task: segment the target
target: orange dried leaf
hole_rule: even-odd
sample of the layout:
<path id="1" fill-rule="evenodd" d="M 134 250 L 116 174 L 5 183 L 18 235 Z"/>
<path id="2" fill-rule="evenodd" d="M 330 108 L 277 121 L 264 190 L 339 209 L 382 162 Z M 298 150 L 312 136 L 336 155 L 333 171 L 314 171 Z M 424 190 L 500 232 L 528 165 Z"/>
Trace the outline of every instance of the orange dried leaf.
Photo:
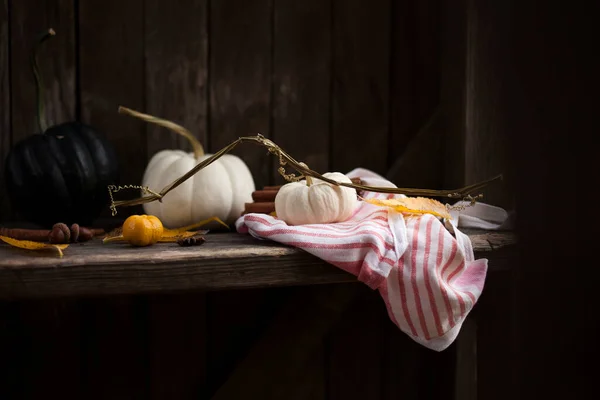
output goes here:
<path id="1" fill-rule="evenodd" d="M 201 227 L 209 223 L 214 221 L 224 226 L 229 229 L 229 226 L 217 217 L 213 217 L 206 219 L 190 225 L 174 229 L 164 229 L 163 236 L 175 236 L 188 231 L 196 230 Z"/>
<path id="2" fill-rule="evenodd" d="M 111 242 L 116 241 L 122 241 L 126 240 L 122 237 L 123 231 L 122 227 L 118 227 L 107 233 L 103 239 L 103 243 Z"/>
<path id="3" fill-rule="evenodd" d="M 448 219 L 452 219 L 447 207 L 438 201 L 429 198 L 419 197 L 405 197 L 407 198 L 385 199 L 363 199 L 363 201 L 380 206 L 390 207 L 404 214 L 429 214 Z"/>
<path id="4" fill-rule="evenodd" d="M 174 230 L 170 230 L 169 232 L 164 233 L 162 237 L 159 240 L 159 242 L 176 242 L 181 239 L 189 238 L 198 235 L 202 235 L 207 233 L 209 231 L 203 230 L 205 231 L 194 231 L 184 232 L 178 233 L 178 232 Z"/>
<path id="5" fill-rule="evenodd" d="M 52 244 L 48 243 L 38 242 L 23 240 L 19 240 L 12 238 L 4 236 L 0 236 L 0 240 L 4 241 L 12 246 L 24 249 L 35 250 L 54 249 L 58 251 L 60 257 L 64 256 L 62 250 L 66 249 L 70 244 Z"/>
<path id="6" fill-rule="evenodd" d="M 198 222 L 194 224 L 174 229 L 163 228 L 163 233 L 158 242 L 169 243 L 176 242 L 179 240 L 195 236 L 196 235 L 202 235 L 207 233 L 207 230 L 196 230 L 200 227 L 214 221 L 228 228 L 230 227 L 217 217 L 213 217 Z M 123 227 L 118 227 L 107 233 L 103 239 L 103 243 L 126 241 L 123 235 Z"/>
<path id="7" fill-rule="evenodd" d="M 194 236 L 196 234 L 204 234 L 208 232 L 207 230 L 197 231 L 183 231 L 179 229 L 173 229 L 173 230 L 165 228 L 163 232 L 162 239 L 166 238 L 181 237 L 181 238 Z"/>

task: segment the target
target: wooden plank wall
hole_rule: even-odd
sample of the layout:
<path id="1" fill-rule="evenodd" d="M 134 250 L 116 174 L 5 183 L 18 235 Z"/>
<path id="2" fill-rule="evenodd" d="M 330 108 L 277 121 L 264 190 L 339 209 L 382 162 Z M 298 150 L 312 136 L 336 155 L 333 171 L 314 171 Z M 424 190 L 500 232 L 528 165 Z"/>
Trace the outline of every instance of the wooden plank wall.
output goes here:
<path id="1" fill-rule="evenodd" d="M 176 121 L 190 129 L 213 152 L 241 136 L 261 132 L 318 171 L 347 170 L 362 166 L 383 174 L 403 154 L 416 133 L 438 106 L 440 85 L 439 48 L 439 1 L 339 0 L 293 2 L 288 0 L 186 0 L 172 4 L 155 0 L 109 1 L 43 0 L 3 1 L 0 16 L 0 82 L 3 108 L 0 120 L 0 166 L 12 144 L 36 132 L 34 79 L 29 66 L 29 51 L 37 34 L 50 26 L 58 33 L 42 47 L 39 58 L 46 87 L 47 119 L 54 124 L 78 118 L 104 132 L 118 151 L 122 183 L 139 184 L 148 159 L 161 148 L 189 148 L 182 139 L 165 130 L 116 113 L 120 104 Z M 249 144 L 236 150 L 251 168 L 258 187 L 281 181 L 272 158 L 262 149 Z M 0 221 L 17 220 L 3 191 L 0 206 Z M 440 172 L 425 168 L 420 181 L 430 183 L 429 177 Z M 126 209 L 121 215 L 139 211 Z"/>
<path id="2" fill-rule="evenodd" d="M 0 161 L 0 187 L 4 189 L 4 160 L 11 146 L 11 112 L 10 89 L 10 76 L 9 53 L 10 49 L 9 36 L 8 0 L 3 0 L 0 4 Z M 11 214 L 10 205 L 7 197 L 3 194 L 0 198 L 0 220 Z"/>
<path id="3" fill-rule="evenodd" d="M 514 153 L 509 137 L 503 112 L 514 93 L 509 90 L 505 81 L 512 78 L 508 69 L 508 30 L 505 21 L 509 19 L 514 6 L 504 1 L 501 6 L 488 1 L 462 0 L 443 0 L 442 7 L 441 81 L 442 124 L 444 131 L 444 182 L 447 187 L 456 187 L 503 174 L 503 181 L 483 189 L 484 201 L 512 211 L 515 207 L 515 195 L 516 168 L 511 160 Z"/>
<path id="4" fill-rule="evenodd" d="M 320 172 L 366 167 L 384 175 L 407 150 L 422 125 L 427 122 L 440 103 L 440 0 L 319 0 L 188 0 L 168 3 L 156 0 L 83 0 L 2 0 L 0 10 L 0 185 L 4 157 L 14 143 L 35 131 L 33 78 L 28 68 L 27 52 L 37 32 L 52 26 L 58 35 L 46 44 L 39 55 L 47 88 L 48 118 L 55 123 L 77 118 L 102 130 L 115 145 L 122 170 L 121 183 L 139 184 L 146 161 L 160 148 L 187 148 L 184 142 L 165 131 L 117 114 L 118 105 L 140 109 L 180 123 L 187 127 L 213 152 L 240 136 L 260 132 Z M 310 294 L 305 287 L 295 291 L 277 290 L 147 296 L 127 296 L 111 299 L 61 299 L 0 305 L 0 398 L 38 398 L 40 393 L 60 394 L 64 399 L 162 399 L 211 398 L 230 377 L 237 380 L 246 356 L 288 300 Z M 438 355 L 412 342 L 392 325 L 377 294 L 364 289 L 354 312 L 338 315 L 335 326 L 319 325 L 325 339 L 312 344 L 312 353 L 303 360 L 302 374 L 281 382 L 295 382 L 278 390 L 300 399 L 405 398 L 436 398 L 444 390 L 452 392 L 451 372 L 454 348 Z M 272 159 L 261 149 L 249 145 L 236 151 L 250 166 L 258 187 L 281 182 Z M 423 152 L 412 154 L 414 172 L 409 178 L 398 174 L 399 183 L 442 182 L 440 168 L 416 168 Z M 18 219 L 0 190 L 0 222 Z M 361 341 L 375 344 L 371 347 L 360 346 Z"/>

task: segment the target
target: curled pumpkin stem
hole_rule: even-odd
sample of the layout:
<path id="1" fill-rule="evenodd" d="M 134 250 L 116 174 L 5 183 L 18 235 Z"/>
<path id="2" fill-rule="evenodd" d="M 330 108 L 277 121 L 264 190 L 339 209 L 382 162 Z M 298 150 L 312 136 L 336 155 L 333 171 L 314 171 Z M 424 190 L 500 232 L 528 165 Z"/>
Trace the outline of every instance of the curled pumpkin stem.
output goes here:
<path id="1" fill-rule="evenodd" d="M 118 111 L 119 113 L 129 115 L 137 118 L 166 128 L 186 138 L 192 146 L 195 158 L 197 159 L 205 154 L 203 146 L 193 135 L 189 130 L 173 122 L 136 111 L 119 105 Z"/>
<path id="2" fill-rule="evenodd" d="M 112 201 L 111 208 L 115 212 L 117 207 L 122 207 L 139 205 L 159 200 L 199 171 L 211 164 L 225 154 L 230 152 L 240 143 L 251 142 L 267 148 L 270 153 L 278 157 L 280 165 L 279 171 L 287 181 L 296 181 L 305 178 L 315 178 L 333 185 L 348 187 L 364 191 L 395 194 L 403 194 L 409 196 L 442 197 L 456 199 L 474 199 L 470 194 L 481 189 L 494 181 L 502 179 L 502 174 L 487 180 L 457 189 L 449 190 L 422 189 L 412 188 L 399 188 L 381 187 L 335 181 L 325 177 L 319 173 L 309 168 L 306 164 L 299 162 L 272 141 L 260 134 L 253 136 L 240 137 L 211 156 L 200 162 L 182 176 L 163 188 L 160 192 L 130 200 Z M 151 118 L 142 118 L 146 121 L 175 129 L 175 127 L 166 125 L 160 119 L 150 116 Z M 301 175 L 297 177 L 294 173 L 286 174 L 284 166 L 289 166 Z M 135 113 L 126 112 L 129 116 L 140 117 Z"/>
<path id="3" fill-rule="evenodd" d="M 37 121 L 40 133 L 44 133 L 47 128 L 47 124 L 45 115 L 44 92 L 44 86 L 42 77 L 39 71 L 37 56 L 40 45 L 57 33 L 51 28 L 49 28 L 41 34 L 33 47 L 30 58 L 31 66 L 36 84 L 37 106 Z"/>

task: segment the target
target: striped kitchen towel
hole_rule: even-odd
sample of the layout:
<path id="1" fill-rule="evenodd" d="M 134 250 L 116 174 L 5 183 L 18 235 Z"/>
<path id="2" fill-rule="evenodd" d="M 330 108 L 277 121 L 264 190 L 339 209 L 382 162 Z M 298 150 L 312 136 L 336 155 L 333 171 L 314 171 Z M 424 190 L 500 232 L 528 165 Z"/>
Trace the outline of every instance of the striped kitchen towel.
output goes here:
<path id="1" fill-rule="evenodd" d="M 444 225 L 437 217 L 427 214 L 420 216 L 405 216 L 393 210 L 361 201 L 354 215 L 346 221 L 338 223 L 291 226 L 276 218 L 265 214 L 247 214 L 239 218 L 236 223 L 237 232 L 248 233 L 260 239 L 268 239 L 302 249 L 356 276 L 359 280 L 380 293 L 388 312 L 389 318 L 405 333 L 418 343 L 433 350 L 442 351 L 454 341 L 464 320 L 477 301 L 483 289 L 487 270 L 487 259 L 475 260 L 469 237 L 458 230 L 461 220 L 456 211 L 451 224 Z M 368 170 L 360 168 L 347 174 L 350 178 L 359 177 L 365 184 L 377 186 L 395 186 L 390 182 Z M 483 204 L 483 209 L 495 218 L 490 224 L 500 227 L 503 210 Z M 366 192 L 364 198 L 389 198 L 405 196 Z M 482 222 L 472 211 L 466 222 Z"/>

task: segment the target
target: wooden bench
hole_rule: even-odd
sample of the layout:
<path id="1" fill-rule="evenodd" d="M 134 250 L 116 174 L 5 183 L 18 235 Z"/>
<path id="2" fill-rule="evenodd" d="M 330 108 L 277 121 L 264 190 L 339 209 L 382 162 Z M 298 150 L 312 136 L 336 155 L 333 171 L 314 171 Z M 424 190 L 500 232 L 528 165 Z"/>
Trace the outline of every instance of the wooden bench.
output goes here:
<path id="1" fill-rule="evenodd" d="M 299 249 L 234 233 L 210 233 L 202 246 L 183 248 L 174 243 L 135 249 L 124 244 L 102 244 L 99 239 L 70 246 L 61 257 L 0 245 L 0 312 L 5 329 L 0 329 L 0 355 L 4 355 L 4 373 L 0 393 L 9 397 L 18 393 L 61 392 L 65 398 L 87 397 L 93 393 L 100 399 L 151 392 L 153 398 L 270 399 L 287 398 L 302 399 L 323 398 L 325 391 L 332 398 L 418 398 L 426 391 L 428 398 L 450 395 L 459 400 L 477 397 L 477 382 L 496 372 L 503 364 L 495 336 L 483 338 L 484 348 L 478 348 L 477 318 L 468 317 L 456 342 L 446 352 L 434 353 L 413 342 L 392 324 L 377 293 L 357 281 L 355 277 Z M 468 230 L 477 257 L 489 259 L 488 278 L 482 299 L 487 297 L 487 285 L 497 299 L 494 282 L 503 282 L 510 273 L 515 254 L 516 237 L 512 233 Z M 495 301 L 483 313 L 484 331 L 496 330 L 503 320 L 493 321 Z M 495 365 L 483 359 L 484 372 L 478 364 L 478 353 L 493 356 Z M 202 293 L 214 294 L 206 301 Z"/>
<path id="2" fill-rule="evenodd" d="M 355 277 L 301 250 L 269 241 L 261 241 L 250 236 L 233 233 L 209 233 L 205 244 L 198 247 L 181 247 L 176 244 L 162 244 L 138 249 L 125 244 L 103 244 L 98 238 L 86 243 L 70 245 L 62 258 L 48 254 L 13 248 L 6 245 L 0 246 L 0 298 L 9 299 L 32 298 L 54 296 L 87 296 L 168 292 L 186 290 L 215 290 L 341 283 L 357 281 Z M 510 259 L 516 240 L 513 234 L 506 232 L 491 232 L 468 230 L 477 257 L 484 257 L 490 259 L 490 272 L 510 268 Z"/>

